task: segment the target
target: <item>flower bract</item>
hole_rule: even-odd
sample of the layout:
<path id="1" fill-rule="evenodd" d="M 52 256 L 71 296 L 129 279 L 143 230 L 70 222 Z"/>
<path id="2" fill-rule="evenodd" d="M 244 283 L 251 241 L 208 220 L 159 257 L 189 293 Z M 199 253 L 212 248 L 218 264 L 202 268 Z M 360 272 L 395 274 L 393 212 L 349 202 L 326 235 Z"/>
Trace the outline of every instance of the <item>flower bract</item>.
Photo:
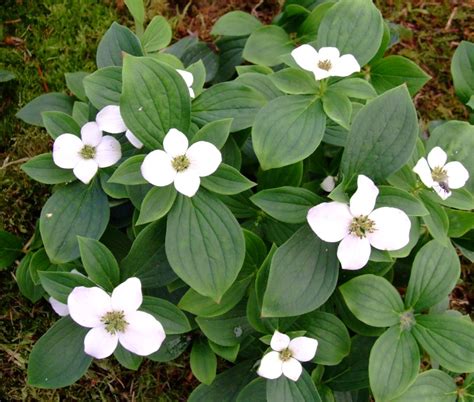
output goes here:
<path id="1" fill-rule="evenodd" d="M 53 147 L 53 159 L 55 164 L 60 167 L 66 169 L 72 169 L 75 176 L 84 183 L 88 184 L 98 171 L 98 168 L 103 168 L 111 166 L 118 162 L 121 157 L 121 147 L 119 142 L 111 136 L 103 136 L 99 126 L 94 122 L 87 122 L 81 129 L 81 138 L 75 135 L 67 133 L 61 135 L 56 138 Z"/>
<path id="2" fill-rule="evenodd" d="M 200 177 L 208 176 L 216 171 L 222 160 L 221 154 L 217 147 L 210 143 L 205 141 L 198 141 L 190 146 L 187 138 L 183 133 L 178 130 L 173 128 L 168 131 L 163 141 L 164 150 L 155 150 L 146 156 L 141 167 L 141 171 L 142 175 L 147 181 L 156 186 L 166 186 L 173 183 L 177 191 L 191 198 L 198 191 L 200 184 Z"/>
<path id="3" fill-rule="evenodd" d="M 294 381 L 298 381 L 303 369 L 300 362 L 307 362 L 314 358 L 318 344 L 318 340 L 307 337 L 297 337 L 291 340 L 288 335 L 275 331 L 272 337 L 270 346 L 273 349 L 263 357 L 257 372 L 259 375 L 268 379 L 274 379 L 279 378 L 282 374 Z"/>
<path id="4" fill-rule="evenodd" d="M 307 220 L 311 228 L 324 242 L 340 242 L 337 252 L 337 256 L 343 269 L 355 270 L 364 267 L 368 262 L 371 252 L 371 247 L 382 250 L 398 250 L 408 244 L 411 223 L 405 212 L 397 208 L 385 207 L 374 209 L 379 190 L 369 178 L 363 175 L 358 175 L 358 188 L 351 198 L 349 205 L 339 202 L 327 202 L 316 205 L 308 211 Z"/>
<path id="5" fill-rule="evenodd" d="M 419 159 L 413 170 L 419 176 L 421 180 L 427 187 L 432 188 L 444 201 L 452 194 L 451 189 L 458 189 L 464 186 L 469 178 L 469 174 L 466 168 L 458 161 L 447 162 L 447 154 L 441 147 L 434 147 L 428 154 L 427 159 L 423 158 Z"/>
<path id="6" fill-rule="evenodd" d="M 143 143 L 127 128 L 123 119 L 120 111 L 120 107 L 115 105 L 108 105 L 99 111 L 96 116 L 96 122 L 101 130 L 113 134 L 117 134 L 125 132 L 125 135 L 128 140 L 134 147 L 139 149 L 143 147 Z"/>
<path id="7" fill-rule="evenodd" d="M 165 332 L 160 322 L 150 314 L 138 310 L 143 300 L 140 280 L 136 278 L 129 278 L 113 290 L 111 297 L 103 289 L 96 287 L 75 287 L 68 297 L 68 306 L 71 318 L 81 326 L 91 328 L 84 339 L 84 349 L 87 354 L 99 359 L 105 358 L 111 355 L 119 343 L 126 349 L 138 355 L 145 356 L 157 351 L 165 338 Z"/>
<path id="8" fill-rule="evenodd" d="M 341 55 L 339 51 L 336 47 L 323 47 L 318 51 L 308 44 L 305 44 L 298 47 L 291 52 L 292 57 L 300 67 L 313 73 L 316 80 L 321 80 L 332 76 L 345 77 L 360 71 L 360 65 L 352 54 Z"/>
<path id="9" fill-rule="evenodd" d="M 48 297 L 50 298 L 48 300 L 51 305 L 53 309 L 59 316 L 64 316 L 62 317 L 69 315 L 69 310 L 67 305 L 63 303 L 59 302 L 59 301 L 52 297 Z"/>
<path id="10" fill-rule="evenodd" d="M 176 69 L 176 70 L 184 80 L 188 88 L 190 97 L 194 99 L 195 95 L 194 91 L 192 87 L 194 80 L 193 74 L 187 71 L 179 69 Z"/>

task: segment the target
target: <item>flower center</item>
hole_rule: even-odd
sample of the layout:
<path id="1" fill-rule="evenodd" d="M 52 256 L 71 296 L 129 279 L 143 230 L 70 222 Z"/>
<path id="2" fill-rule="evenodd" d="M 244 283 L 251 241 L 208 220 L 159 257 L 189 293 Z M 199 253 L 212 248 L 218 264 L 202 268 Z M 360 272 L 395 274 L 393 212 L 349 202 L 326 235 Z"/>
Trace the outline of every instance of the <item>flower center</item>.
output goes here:
<path id="1" fill-rule="evenodd" d="M 332 64 L 330 60 L 320 60 L 318 63 L 317 67 L 323 70 L 328 71 L 332 68 Z"/>
<path id="2" fill-rule="evenodd" d="M 113 335 L 118 332 L 124 332 L 128 325 L 128 323 L 125 319 L 125 315 L 123 311 L 112 311 L 107 313 L 101 318 L 101 322 L 104 323 L 106 331 Z"/>
<path id="3" fill-rule="evenodd" d="M 283 362 L 287 361 L 292 357 L 292 353 L 288 347 L 280 352 L 280 360 L 284 361 Z"/>
<path id="4" fill-rule="evenodd" d="M 371 220 L 365 215 L 361 215 L 357 217 L 354 217 L 349 227 L 349 233 L 355 235 L 360 238 L 364 238 L 369 233 L 373 233 L 375 230 L 375 222 Z"/>
<path id="5" fill-rule="evenodd" d="M 410 330 L 416 323 L 415 317 L 412 310 L 408 310 L 410 311 L 405 311 L 400 317 L 400 326 L 402 330 Z"/>
<path id="6" fill-rule="evenodd" d="M 94 158 L 96 154 L 96 148 L 90 145 L 83 145 L 85 146 L 81 149 L 80 154 L 82 158 L 88 160 L 88 159 L 92 159 Z"/>
<path id="7" fill-rule="evenodd" d="M 437 182 L 444 182 L 447 180 L 448 176 L 446 171 L 441 167 L 435 167 L 432 171 L 432 179 Z"/>
<path id="8" fill-rule="evenodd" d="M 190 163 L 189 158 L 185 155 L 179 155 L 181 156 L 176 156 L 172 161 L 172 167 L 178 172 L 184 171 L 185 170 L 189 167 Z"/>

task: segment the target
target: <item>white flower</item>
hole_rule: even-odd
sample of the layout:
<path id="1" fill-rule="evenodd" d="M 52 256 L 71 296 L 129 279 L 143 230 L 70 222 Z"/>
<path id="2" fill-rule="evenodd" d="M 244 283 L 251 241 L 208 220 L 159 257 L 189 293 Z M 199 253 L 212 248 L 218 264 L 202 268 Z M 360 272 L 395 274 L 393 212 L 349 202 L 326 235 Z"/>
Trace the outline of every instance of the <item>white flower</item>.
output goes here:
<path id="1" fill-rule="evenodd" d="M 321 182 L 320 186 L 323 190 L 329 193 L 330 192 L 335 189 L 336 183 L 336 177 L 334 176 L 328 176 Z"/>
<path id="2" fill-rule="evenodd" d="M 113 290 L 111 297 L 105 291 L 97 287 L 75 287 L 68 297 L 68 306 L 71 318 L 81 326 L 91 328 L 84 339 L 84 347 L 85 353 L 98 359 L 106 358 L 114 352 L 119 342 L 126 349 L 140 356 L 146 356 L 158 350 L 165 338 L 165 333 L 162 324 L 150 314 L 138 310 L 143 300 L 140 280 L 136 278 L 129 278 Z"/>
<path id="3" fill-rule="evenodd" d="M 203 141 L 199 141 L 193 144 L 189 147 L 188 139 L 183 133 L 173 128 L 168 131 L 163 141 L 164 150 L 155 150 L 146 156 L 141 167 L 142 176 L 153 185 L 162 187 L 173 183 L 177 191 L 189 197 L 195 195 L 200 185 L 200 177 L 208 176 L 215 172 L 222 161 L 222 157 L 220 152 L 213 144 Z"/>
<path id="4" fill-rule="evenodd" d="M 350 75 L 355 72 L 359 72 L 361 67 L 353 55 L 349 54 L 341 56 L 339 50 L 334 47 L 324 47 L 317 51 L 310 45 L 305 44 L 298 47 L 290 53 L 298 65 L 305 70 L 313 72 L 316 80 L 321 80 L 332 76 L 345 77 Z"/>
<path id="5" fill-rule="evenodd" d="M 429 153 L 427 159 L 422 158 L 418 161 L 413 170 L 420 178 L 423 183 L 428 187 L 433 188 L 438 195 L 444 200 L 448 198 L 452 194 L 450 190 L 462 188 L 469 178 L 469 174 L 466 168 L 459 162 L 455 161 L 447 163 L 447 155 L 445 151 L 439 147 L 434 147 Z"/>
<path id="6" fill-rule="evenodd" d="M 298 380 L 302 372 L 302 366 L 300 362 L 306 362 L 311 360 L 315 356 L 318 344 L 318 340 L 307 337 L 297 337 L 290 341 L 289 336 L 281 333 L 276 330 L 272 337 L 270 346 L 273 350 L 264 356 L 257 371 L 257 374 L 268 379 L 274 379 L 279 378 L 282 374 L 294 381 Z"/>
<path id="7" fill-rule="evenodd" d="M 185 70 L 177 69 L 176 70 L 181 76 L 184 80 L 186 84 L 188 87 L 189 93 L 191 98 L 193 98 L 196 96 L 192 87 L 194 80 L 193 74 Z"/>
<path id="8" fill-rule="evenodd" d="M 95 122 L 87 122 L 81 129 L 81 138 L 75 135 L 67 133 L 57 137 L 53 145 L 53 159 L 55 164 L 60 167 L 66 169 L 72 169 L 75 176 L 87 185 L 97 172 L 99 168 L 103 168 L 111 166 L 118 162 L 121 157 L 121 149 L 120 144 L 116 139 L 111 136 L 103 136 L 101 131 Z"/>
<path id="9" fill-rule="evenodd" d="M 59 315 L 63 317 L 69 315 L 69 310 L 67 305 L 63 303 L 59 302 L 59 301 L 52 297 L 48 297 L 50 298 L 48 300 L 52 307 L 55 312 Z"/>
<path id="10" fill-rule="evenodd" d="M 411 223 L 405 212 L 397 208 L 385 207 L 374 209 L 379 190 L 369 178 L 359 174 L 357 182 L 358 186 L 357 190 L 350 199 L 350 205 L 339 202 L 322 203 L 308 210 L 307 220 L 312 229 L 324 242 L 340 242 L 337 252 L 337 256 L 343 269 L 357 270 L 366 265 L 371 253 L 371 246 L 381 250 L 398 250 L 408 244 Z"/>
<path id="11" fill-rule="evenodd" d="M 134 147 L 139 149 L 143 147 L 143 143 L 128 129 L 121 115 L 120 111 L 120 107 L 115 105 L 110 105 L 105 107 L 98 112 L 96 116 L 96 121 L 100 129 L 105 132 L 113 134 L 117 134 L 125 132 L 125 135 L 128 140 Z"/>

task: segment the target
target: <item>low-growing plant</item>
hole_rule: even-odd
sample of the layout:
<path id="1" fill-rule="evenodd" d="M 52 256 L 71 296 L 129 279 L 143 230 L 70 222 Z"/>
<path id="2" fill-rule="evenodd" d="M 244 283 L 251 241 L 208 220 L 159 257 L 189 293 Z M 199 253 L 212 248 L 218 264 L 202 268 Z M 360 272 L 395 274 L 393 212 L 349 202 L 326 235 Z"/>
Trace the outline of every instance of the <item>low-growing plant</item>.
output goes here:
<path id="1" fill-rule="evenodd" d="M 55 92 L 39 96 L 17 113 L 27 123 L 43 126 L 55 141 L 51 153 L 39 155 L 21 166 L 30 177 L 55 188 L 43 208 L 37 230 L 15 274 L 21 293 L 33 302 L 46 297 L 61 318 L 35 345 L 28 362 L 28 384 L 43 388 L 60 388 L 74 383 L 86 372 L 92 361 L 113 355 L 120 365 L 136 371 L 144 358 L 166 363 L 190 349 L 190 367 L 201 384 L 191 395 L 189 401 L 298 401 L 369 400 L 370 395 L 377 401 L 464 401 L 474 395 L 472 374 L 459 389 L 453 378 L 474 371 L 474 327 L 469 317 L 449 309 L 449 295 L 461 276 L 459 254 L 473 260 L 474 127 L 467 122 L 455 121 L 432 123 L 428 139 L 421 130 L 412 98 L 430 77 L 408 58 L 384 55 L 397 37 L 371 0 L 287 1 L 273 23 L 265 26 L 254 16 L 236 10 L 221 17 L 212 30 L 215 40 L 213 48 L 191 35 L 170 45 L 173 32 L 165 19 L 158 15 L 145 26 L 143 0 L 125 0 L 136 22 L 136 33 L 115 22 L 104 35 L 97 50 L 97 72 L 75 72 L 65 75 L 70 95 Z M 456 93 L 472 109 L 474 92 L 474 44 L 462 41 L 454 55 L 451 67 Z M 7 266 L 21 254 L 21 240 L 1 231 L 0 267 Z M 217 357 L 224 360 L 226 369 L 217 374 Z"/>

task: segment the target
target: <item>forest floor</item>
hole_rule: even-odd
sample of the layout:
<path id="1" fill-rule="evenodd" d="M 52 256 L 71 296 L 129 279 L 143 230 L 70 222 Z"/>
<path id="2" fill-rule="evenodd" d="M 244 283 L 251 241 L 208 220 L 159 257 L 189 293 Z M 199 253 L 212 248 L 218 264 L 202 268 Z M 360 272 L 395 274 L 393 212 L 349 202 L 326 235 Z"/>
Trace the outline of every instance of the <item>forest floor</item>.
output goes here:
<path id="1" fill-rule="evenodd" d="M 77 0 L 73 2 L 65 0 L 4 0 L 0 9 L 0 68 L 14 72 L 17 79 L 0 85 L 0 228 L 21 236 L 26 242 L 32 234 L 41 208 L 50 193 L 48 187 L 37 183 L 27 177 L 20 169 L 20 165 L 29 158 L 49 150 L 52 143 L 44 130 L 30 126 L 15 118 L 15 113 L 30 100 L 45 92 L 65 90 L 64 72 L 93 71 L 95 67 L 95 53 L 99 39 L 114 20 L 132 27 L 131 21 L 122 0 Z M 148 361 L 142 365 L 137 373 L 122 368 L 111 359 L 95 361 L 85 377 L 72 386 L 58 390 L 38 390 L 26 385 L 26 364 L 32 346 L 57 318 L 46 303 L 31 304 L 19 294 L 14 278 L 14 267 L 0 272 L 0 401 L 27 400 L 51 401 L 64 400 L 184 401 L 197 384 L 184 358 L 166 365 Z M 390 52 L 408 57 L 433 77 L 414 98 L 420 118 L 425 125 L 432 120 L 454 119 L 467 120 L 468 112 L 454 94 L 450 70 L 450 63 L 454 50 L 462 40 L 474 41 L 474 4 L 468 1 L 440 0 L 374 0 L 387 20 L 401 25 L 401 42 L 392 48 Z M 278 13 L 280 5 L 278 0 L 179 0 L 175 1 L 147 0 L 147 18 L 161 13 L 171 21 L 176 39 L 195 32 L 203 40 L 210 40 L 210 29 L 219 16 L 229 11 L 238 9 L 252 13 L 267 24 Z M 472 266 L 463 265 L 462 279 L 452 296 L 452 306 L 470 314 L 474 295 L 472 280 Z"/>

